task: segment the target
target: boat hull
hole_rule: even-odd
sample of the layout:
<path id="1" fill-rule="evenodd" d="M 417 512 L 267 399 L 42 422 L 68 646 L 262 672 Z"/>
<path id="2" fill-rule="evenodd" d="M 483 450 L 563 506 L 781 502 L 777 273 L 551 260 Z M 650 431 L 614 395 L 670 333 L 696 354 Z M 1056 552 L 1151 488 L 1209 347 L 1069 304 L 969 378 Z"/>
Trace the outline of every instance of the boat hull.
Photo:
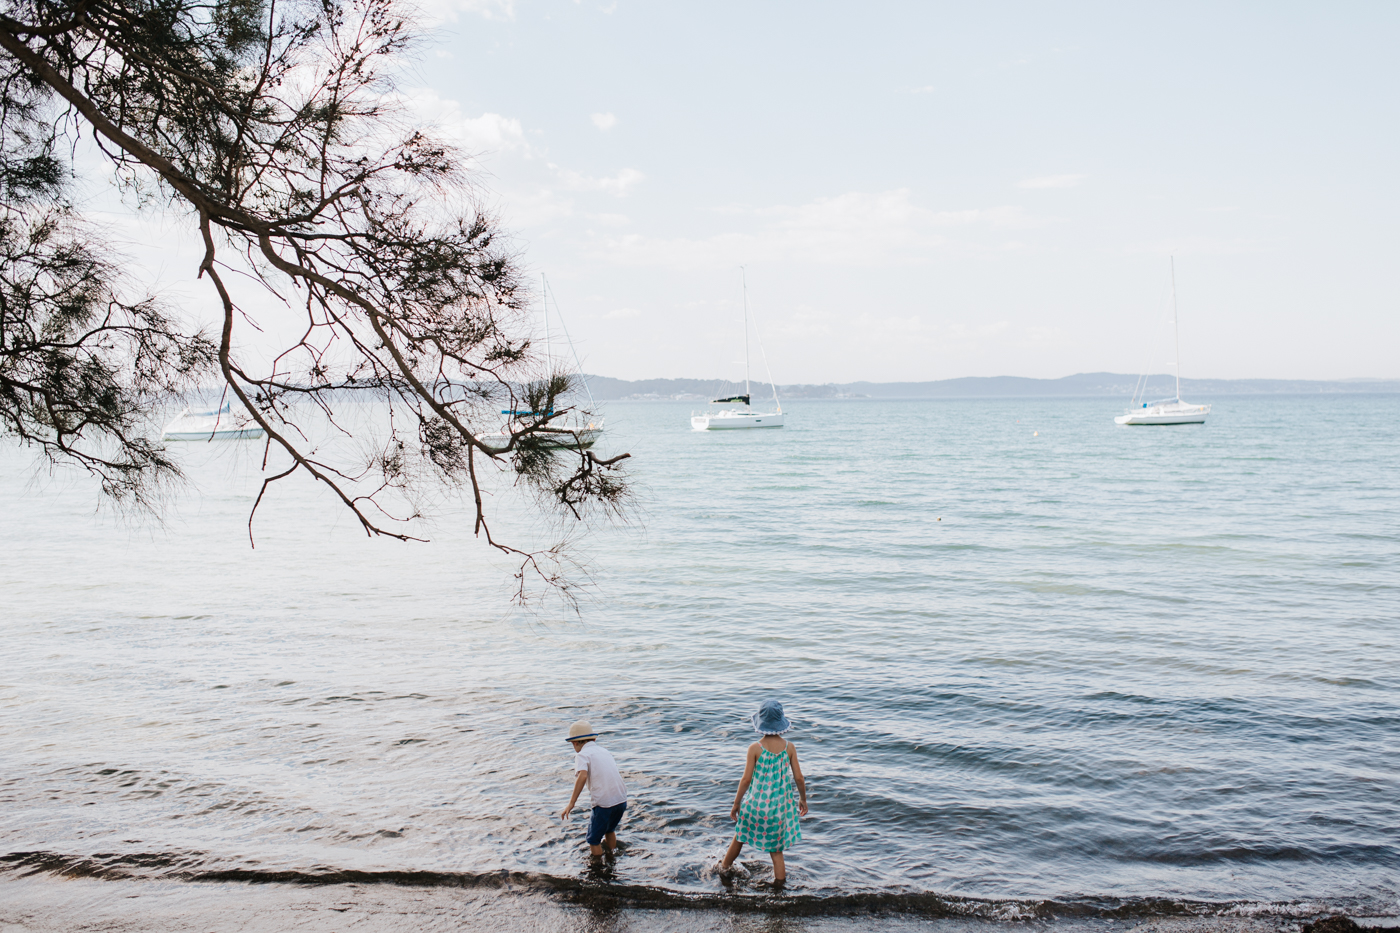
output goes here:
<path id="1" fill-rule="evenodd" d="M 1131 411 L 1114 419 L 1118 425 L 1162 425 L 1199 424 L 1205 422 L 1210 410 L 1210 406 L 1191 406 L 1184 410 L 1143 409 Z"/>
<path id="2" fill-rule="evenodd" d="M 200 441 L 254 439 L 263 438 L 265 431 L 260 427 L 254 427 L 196 431 L 167 431 L 163 433 L 163 440 L 172 441 Z"/>
<path id="3" fill-rule="evenodd" d="M 550 449 L 569 449 L 586 450 L 592 448 L 602 433 L 602 428 L 591 427 L 575 429 L 547 429 L 534 432 L 534 437 L 538 439 L 540 446 Z M 510 442 L 512 435 L 502 432 L 477 435 L 478 440 L 495 448 L 505 448 Z"/>
<path id="4" fill-rule="evenodd" d="M 770 428 L 783 428 L 784 418 L 783 413 L 739 414 L 722 413 L 715 415 L 701 415 L 691 417 L 692 430 L 701 431 Z"/>
<path id="5" fill-rule="evenodd" d="M 191 413 L 187 409 L 166 425 L 162 433 L 162 441 L 185 441 L 200 442 L 226 440 L 256 439 L 264 437 L 265 431 L 247 412 L 233 412 L 227 407 L 218 411 Z"/>

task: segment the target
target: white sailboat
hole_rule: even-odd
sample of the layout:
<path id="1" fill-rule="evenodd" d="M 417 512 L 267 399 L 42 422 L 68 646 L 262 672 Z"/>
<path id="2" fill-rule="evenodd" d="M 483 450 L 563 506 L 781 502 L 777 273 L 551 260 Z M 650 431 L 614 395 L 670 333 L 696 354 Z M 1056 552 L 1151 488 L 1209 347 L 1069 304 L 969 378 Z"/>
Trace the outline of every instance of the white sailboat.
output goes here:
<path id="1" fill-rule="evenodd" d="M 599 418 L 583 423 L 581 419 L 566 418 L 561 421 L 551 421 L 548 425 L 529 429 L 528 424 L 515 419 L 553 414 L 506 409 L 500 413 L 513 419 L 496 432 L 477 435 L 479 440 L 496 447 L 505 447 L 513 435 L 527 430 L 544 447 L 587 450 L 594 445 L 603 432 L 603 419 Z M 545 277 L 542 273 L 542 295 L 545 336 L 544 355 L 547 369 L 551 360 L 550 345 L 551 341 L 548 308 L 549 293 Z M 590 410 L 596 407 L 571 338 L 556 303 L 556 312 L 573 356 L 579 377 L 589 398 Z"/>
<path id="2" fill-rule="evenodd" d="M 265 431 L 246 411 L 232 412 L 230 403 L 217 410 L 198 412 L 191 412 L 187 407 L 163 429 L 162 440 L 195 441 L 254 439 L 263 437 Z"/>
<path id="3" fill-rule="evenodd" d="M 528 432 L 530 436 L 536 439 L 543 448 L 590 449 L 602 434 L 601 422 L 590 422 L 576 427 L 539 427 Z M 476 435 L 478 439 L 493 447 L 504 448 L 514 434 L 526 431 L 526 426 L 515 421 L 500 431 Z M 502 415 L 527 416 L 535 413 L 522 411 L 502 410 Z"/>
<path id="4" fill-rule="evenodd" d="M 1210 405 L 1199 405 L 1186 403 L 1181 399 L 1180 376 L 1179 331 L 1173 257 L 1171 261 L 1171 285 L 1176 362 L 1175 369 L 1176 392 L 1174 397 L 1155 401 L 1142 401 L 1139 408 L 1138 394 L 1135 390 L 1131 405 L 1123 415 L 1115 417 L 1115 423 L 1122 425 L 1171 425 L 1204 423 L 1211 409 Z"/>
<path id="5" fill-rule="evenodd" d="M 749 327 L 746 288 L 746 274 L 741 266 L 741 278 L 743 289 L 745 366 L 744 374 L 745 394 L 711 400 L 711 404 L 741 403 L 743 408 L 722 409 L 718 411 L 692 415 L 691 422 L 694 431 L 770 428 L 782 428 L 784 417 L 774 381 L 760 339 L 760 348 L 772 388 L 775 411 L 769 412 L 755 411 L 751 403 L 749 336 Z"/>

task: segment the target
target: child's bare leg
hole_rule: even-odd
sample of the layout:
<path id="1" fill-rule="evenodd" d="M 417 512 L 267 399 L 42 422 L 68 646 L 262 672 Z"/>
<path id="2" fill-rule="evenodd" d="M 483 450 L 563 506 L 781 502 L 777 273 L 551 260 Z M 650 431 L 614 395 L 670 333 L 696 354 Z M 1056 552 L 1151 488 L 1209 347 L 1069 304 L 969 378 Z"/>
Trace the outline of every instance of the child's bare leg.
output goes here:
<path id="1" fill-rule="evenodd" d="M 720 871 L 728 871 L 742 850 L 743 843 L 736 838 L 730 844 L 726 853 L 720 865 Z"/>
<path id="2" fill-rule="evenodd" d="M 592 855 L 596 857 L 600 856 L 604 853 L 601 845 L 590 845 L 590 850 Z"/>
<path id="3" fill-rule="evenodd" d="M 770 853 L 772 859 L 774 870 L 774 878 L 775 882 L 781 882 L 785 880 L 786 875 L 784 853 L 780 851 Z"/>
<path id="4" fill-rule="evenodd" d="M 604 838 L 604 844 L 608 850 L 616 850 L 617 846 L 617 841 L 615 832 L 608 832 Z"/>

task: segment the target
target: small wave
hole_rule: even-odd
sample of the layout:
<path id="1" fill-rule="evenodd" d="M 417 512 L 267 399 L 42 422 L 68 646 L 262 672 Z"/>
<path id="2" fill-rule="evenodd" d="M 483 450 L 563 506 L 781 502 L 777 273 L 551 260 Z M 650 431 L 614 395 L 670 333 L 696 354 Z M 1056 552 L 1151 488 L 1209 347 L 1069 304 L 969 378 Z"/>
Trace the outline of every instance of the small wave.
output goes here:
<path id="1" fill-rule="evenodd" d="M 791 916 L 826 916 L 894 914 L 927 918 L 959 918 L 995 921 L 1037 921 L 1084 919 L 1145 921 L 1153 918 L 1250 916 L 1298 919 L 1337 911 L 1352 912 L 1367 906 L 1357 899 L 1300 900 L 1284 902 L 1208 901 L 1163 897 L 1080 896 L 1065 898 L 980 898 L 911 891 L 788 892 L 770 887 L 760 891 L 697 892 L 613 881 L 605 868 L 579 877 L 506 870 L 487 872 L 437 871 L 412 869 L 362 870 L 327 867 L 304 869 L 198 868 L 199 854 L 147 853 L 76 856 L 36 851 L 0 855 L 0 873 L 47 874 L 72 878 L 318 886 L 341 885 L 489 889 L 512 893 L 542 895 L 587 908 L 666 910 L 696 909 L 735 912 L 778 913 Z"/>

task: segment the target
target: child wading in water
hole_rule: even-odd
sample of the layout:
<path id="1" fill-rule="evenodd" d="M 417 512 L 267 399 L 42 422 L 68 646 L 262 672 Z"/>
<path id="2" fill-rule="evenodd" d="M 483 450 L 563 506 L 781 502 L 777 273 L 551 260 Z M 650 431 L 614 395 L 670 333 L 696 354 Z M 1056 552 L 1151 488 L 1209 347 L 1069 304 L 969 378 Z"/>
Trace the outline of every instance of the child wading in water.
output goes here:
<path id="1" fill-rule="evenodd" d="M 729 816 L 736 821 L 736 835 L 719 867 L 721 873 L 728 872 L 746 843 L 770 854 L 773 862 L 775 883 L 783 883 L 786 877 L 784 851 L 801 840 L 799 817 L 808 813 L 805 782 L 798 761 L 795 746 L 781 736 L 792 727 L 778 701 L 768 700 L 751 718 L 754 728 L 764 736 L 749 747 L 744 772 Z"/>
<path id="2" fill-rule="evenodd" d="M 594 856 L 602 855 L 604 842 L 609 852 L 617 848 L 615 832 L 626 810 L 627 792 L 619 770 L 611 754 L 596 742 L 597 734 L 588 722 L 578 720 L 570 728 L 568 738 L 574 749 L 576 779 L 571 797 L 560 818 L 566 823 L 586 784 L 589 790 L 592 807 L 592 813 L 586 839 Z"/>

